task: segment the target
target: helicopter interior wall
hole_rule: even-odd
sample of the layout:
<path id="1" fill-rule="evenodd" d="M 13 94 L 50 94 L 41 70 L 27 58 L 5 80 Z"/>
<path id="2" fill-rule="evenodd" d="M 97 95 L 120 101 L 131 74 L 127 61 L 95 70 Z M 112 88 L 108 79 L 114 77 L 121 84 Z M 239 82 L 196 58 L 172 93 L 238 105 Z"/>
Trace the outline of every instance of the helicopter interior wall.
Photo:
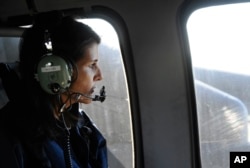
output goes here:
<path id="1" fill-rule="evenodd" d="M 132 57 L 134 67 L 127 66 L 126 69 L 134 68 L 136 77 L 138 104 L 140 111 L 132 111 L 132 113 L 140 113 L 142 140 L 143 146 L 144 168 L 161 167 L 189 168 L 193 167 L 193 156 L 190 117 L 189 100 L 186 77 L 185 66 L 183 60 L 182 49 L 177 24 L 177 12 L 179 7 L 182 3 L 182 0 L 167 1 L 157 0 L 146 2 L 142 0 L 119 1 L 109 0 L 104 1 L 98 0 L 93 1 L 89 0 L 82 1 L 78 0 L 73 1 L 61 0 L 35 0 L 37 11 L 46 11 L 71 8 L 82 7 L 91 13 L 91 6 L 99 5 L 104 6 L 113 10 L 120 15 L 126 24 L 130 40 L 132 55 L 123 55 L 125 60 L 129 57 Z M 0 11 L 0 16 L 4 17 L 7 15 L 17 15 L 28 14 L 28 9 L 24 1 L 16 1 L 12 0 L 1 4 Z M 14 7 L 9 14 L 9 8 L 10 4 L 18 4 Z M 119 42 L 124 43 L 122 37 Z"/>

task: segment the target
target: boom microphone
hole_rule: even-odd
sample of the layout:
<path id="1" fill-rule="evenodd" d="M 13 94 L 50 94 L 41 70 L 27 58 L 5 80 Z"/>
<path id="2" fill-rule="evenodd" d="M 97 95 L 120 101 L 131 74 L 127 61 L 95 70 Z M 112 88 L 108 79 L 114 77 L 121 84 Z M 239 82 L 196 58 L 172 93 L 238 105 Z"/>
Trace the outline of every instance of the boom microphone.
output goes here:
<path id="1" fill-rule="evenodd" d="M 72 94 L 76 94 L 76 101 L 80 99 L 81 96 L 85 97 L 89 99 L 92 99 L 92 101 L 98 101 L 103 102 L 106 98 L 105 86 L 103 86 L 100 91 L 100 95 L 95 95 L 95 97 L 91 97 L 87 95 L 77 92 L 73 92 Z M 64 103 L 61 107 L 59 111 L 62 112 L 64 112 L 66 105 L 66 103 Z"/>
<path id="2" fill-rule="evenodd" d="M 95 95 L 94 99 L 91 100 L 95 101 L 98 101 L 103 102 L 106 98 L 105 86 L 102 86 L 101 90 L 100 91 L 100 95 Z"/>

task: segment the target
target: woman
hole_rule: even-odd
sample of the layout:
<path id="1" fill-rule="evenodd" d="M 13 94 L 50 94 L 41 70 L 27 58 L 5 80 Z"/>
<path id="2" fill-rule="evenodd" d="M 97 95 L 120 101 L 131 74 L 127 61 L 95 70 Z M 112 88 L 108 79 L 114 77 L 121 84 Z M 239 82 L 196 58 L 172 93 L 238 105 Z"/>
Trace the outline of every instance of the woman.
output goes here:
<path id="1" fill-rule="evenodd" d="M 25 31 L 20 46 L 20 66 L 22 89 L 22 93 L 15 105 L 19 108 L 11 115 L 11 119 L 18 127 L 11 128 L 12 135 L 17 141 L 15 152 L 19 166 L 23 168 L 36 168 L 43 167 L 62 168 L 66 167 L 83 168 L 107 168 L 107 164 L 106 141 L 98 130 L 84 112 L 79 111 L 79 103 L 90 104 L 93 100 L 92 95 L 95 89 L 95 84 L 102 79 L 102 74 L 98 64 L 98 46 L 100 42 L 100 37 L 88 26 L 76 21 L 71 17 L 65 17 L 55 22 L 53 19 L 48 25 L 47 21 L 52 19 L 47 17 L 37 17 L 33 26 Z"/>

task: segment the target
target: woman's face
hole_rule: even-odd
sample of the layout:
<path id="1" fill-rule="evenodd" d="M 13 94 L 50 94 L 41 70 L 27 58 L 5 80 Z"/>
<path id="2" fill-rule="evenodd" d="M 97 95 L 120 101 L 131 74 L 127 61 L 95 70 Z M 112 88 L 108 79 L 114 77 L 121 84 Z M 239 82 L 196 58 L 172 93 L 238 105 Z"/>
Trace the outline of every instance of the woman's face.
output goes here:
<path id="1" fill-rule="evenodd" d="M 78 72 L 77 71 L 77 76 L 76 80 L 72 83 L 69 89 L 72 92 L 80 93 L 89 97 L 93 97 L 92 95 L 94 91 L 96 82 L 102 80 L 102 76 L 101 71 L 98 65 L 99 54 L 98 53 L 98 43 L 94 43 L 87 48 L 84 54 L 85 54 L 76 64 Z M 71 101 L 72 103 L 77 102 L 88 104 L 92 102 L 92 99 L 82 96 L 78 98 L 77 98 L 73 96 Z M 65 94 L 61 96 L 65 101 L 67 98 Z"/>

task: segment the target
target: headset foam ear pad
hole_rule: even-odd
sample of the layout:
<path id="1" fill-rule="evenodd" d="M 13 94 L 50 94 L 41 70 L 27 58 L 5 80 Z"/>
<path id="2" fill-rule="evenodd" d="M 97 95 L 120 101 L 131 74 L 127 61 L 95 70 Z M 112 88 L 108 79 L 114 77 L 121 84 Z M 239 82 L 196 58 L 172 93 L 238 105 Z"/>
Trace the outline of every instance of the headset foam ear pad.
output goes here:
<path id="1" fill-rule="evenodd" d="M 73 71 L 71 67 L 67 61 L 63 58 L 55 55 L 50 54 L 52 55 L 47 55 L 42 58 L 39 62 L 37 68 L 37 77 L 40 84 L 43 90 L 50 94 L 56 94 L 64 92 L 70 85 Z"/>

